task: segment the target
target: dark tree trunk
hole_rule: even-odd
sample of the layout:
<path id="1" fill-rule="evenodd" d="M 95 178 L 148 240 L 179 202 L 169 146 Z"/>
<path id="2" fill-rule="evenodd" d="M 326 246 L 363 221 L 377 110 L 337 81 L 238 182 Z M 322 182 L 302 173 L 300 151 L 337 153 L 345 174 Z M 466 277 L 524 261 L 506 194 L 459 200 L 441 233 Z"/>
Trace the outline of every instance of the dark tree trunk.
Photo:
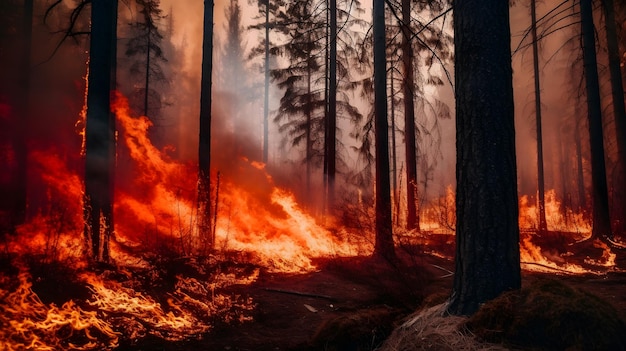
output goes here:
<path id="1" fill-rule="evenodd" d="M 578 199 L 578 203 L 579 209 L 585 212 L 588 210 L 586 198 L 584 176 L 583 164 L 582 147 L 582 142 L 580 132 L 580 117 L 576 117 L 576 123 L 574 133 L 576 156 L 577 182 Z"/>
<path id="2" fill-rule="evenodd" d="M 337 9 L 336 0 L 330 0 L 329 11 L 329 64 L 328 108 L 328 112 L 326 120 L 326 134 L 325 141 L 327 169 L 327 210 L 332 213 L 335 203 L 335 184 L 336 162 L 336 123 L 337 115 L 336 111 L 337 99 Z"/>
<path id="3" fill-rule="evenodd" d="M 311 65 L 312 61 L 311 50 L 308 50 L 307 57 L 307 84 L 306 107 L 305 113 L 306 117 L 306 153 L 305 157 L 306 161 L 306 195 L 307 201 L 311 200 L 311 168 L 313 150 L 312 139 L 312 90 L 311 92 L 312 84 L 312 72 Z M 311 42 L 311 36 L 309 32 L 309 42 Z"/>
<path id="4" fill-rule="evenodd" d="M 206 244 L 208 249 L 212 249 L 214 244 L 211 239 L 211 194 L 210 187 L 211 141 L 212 76 L 213 32 L 214 3 L 213 0 L 204 0 L 204 19 L 203 34 L 201 86 L 200 109 L 199 154 L 199 170 L 198 193 L 198 201 L 201 232 L 205 237 Z"/>
<path id="5" fill-rule="evenodd" d="M 151 48 L 151 27 L 150 25 L 147 27 L 148 31 L 147 36 L 148 44 L 147 42 L 146 63 L 145 84 L 145 88 L 143 106 L 143 115 L 148 117 L 148 109 L 150 78 L 150 64 L 151 56 L 150 58 Z"/>
<path id="6" fill-rule="evenodd" d="M 519 244 L 518 210 L 515 147 L 514 114 L 508 2 L 496 0 L 470 1 L 456 0 L 454 10 L 457 163 L 456 170 L 457 183 L 456 208 L 457 217 L 455 277 L 449 311 L 454 314 L 465 315 L 474 313 L 481 304 L 508 290 L 521 288 L 521 278 Z"/>
<path id="7" fill-rule="evenodd" d="M 386 83 L 386 52 L 385 27 L 384 0 L 373 0 L 373 28 L 374 50 L 374 92 L 375 96 L 374 107 L 375 130 L 376 186 L 376 200 L 375 204 L 376 216 L 376 234 L 374 255 L 391 260 L 395 258 L 395 253 L 393 237 L 391 212 L 390 181 L 389 177 L 390 173 L 389 158 Z"/>
<path id="8" fill-rule="evenodd" d="M 391 94 L 390 102 L 391 106 L 390 107 L 391 117 L 390 115 L 391 125 L 391 160 L 392 186 L 394 197 L 394 210 L 392 211 L 393 217 L 392 223 L 398 223 L 399 215 L 399 194 L 397 182 L 397 161 L 396 138 L 396 129 L 395 106 L 395 94 L 394 87 L 395 81 L 394 76 L 394 72 L 393 68 L 390 72 L 390 96 Z"/>
<path id="9" fill-rule="evenodd" d="M 603 130 L 596 55 L 593 17 L 591 0 L 580 0 L 581 24 L 583 40 L 583 59 L 587 98 L 589 132 L 590 138 L 593 211 L 592 217 L 593 221 L 592 236 L 598 238 L 612 237 L 609 213 L 608 191 L 606 174 Z"/>
<path id="10" fill-rule="evenodd" d="M 269 146 L 268 136 L 269 138 L 269 82 L 270 78 L 269 63 L 269 26 L 270 0 L 266 0 L 265 27 L 265 47 L 264 70 L 264 104 L 263 127 L 263 162 L 267 164 L 269 152 L 268 150 Z M 211 10 L 211 19 L 213 16 Z"/>
<path id="11" fill-rule="evenodd" d="M 413 52 L 410 38 L 411 38 L 410 24 L 411 18 L 410 0 L 402 0 L 402 29 L 403 33 L 402 52 L 403 70 L 404 76 L 403 85 L 404 105 L 405 127 L 405 144 L 406 166 L 407 188 L 407 230 L 419 229 L 419 217 L 417 213 L 417 162 L 416 141 L 415 120 L 414 97 L 414 87 Z"/>
<path id="12" fill-rule="evenodd" d="M 13 205 L 10 217 L 11 221 L 11 227 L 24 223 L 26 218 L 27 200 L 27 172 L 28 150 L 28 131 L 30 115 L 29 102 L 31 66 L 32 19 L 33 15 L 33 0 L 26 0 L 24 3 L 24 8 L 21 33 L 22 38 L 21 43 L 19 77 L 16 110 L 17 114 L 14 119 L 15 127 L 12 140 L 16 163 L 13 176 L 15 187 L 13 197 Z"/>
<path id="13" fill-rule="evenodd" d="M 90 53 L 87 104 L 87 115 L 85 135 L 85 192 L 84 207 L 85 227 L 84 231 L 87 241 L 91 243 L 91 253 L 95 260 L 108 261 L 108 242 L 113 229 L 112 207 L 113 201 L 113 174 L 115 159 L 115 120 L 110 108 L 111 102 L 111 92 L 115 85 L 115 72 L 117 13 L 117 0 L 112 0 L 92 1 Z"/>
<path id="14" fill-rule="evenodd" d="M 542 129 L 541 97 L 540 84 L 538 54 L 537 29 L 536 26 L 536 0 L 531 0 L 531 24 L 533 56 L 534 81 L 535 95 L 535 105 L 536 127 L 537 146 L 538 192 L 539 230 L 541 232 L 547 232 L 547 226 L 545 204 L 545 184 L 544 171 L 543 152 Z"/>
<path id="15" fill-rule="evenodd" d="M 626 117 L 624 93 L 620 64 L 620 57 L 613 0 L 603 0 L 602 3 L 605 15 L 607 43 L 611 84 L 614 115 L 617 139 L 618 159 L 618 172 L 614 177 L 615 197 L 619 200 L 614 202 L 618 204 L 614 216 L 618 225 L 617 231 L 622 232 L 626 232 L 626 206 L 624 202 L 626 198 L 626 185 L 624 181 L 626 177 Z"/>

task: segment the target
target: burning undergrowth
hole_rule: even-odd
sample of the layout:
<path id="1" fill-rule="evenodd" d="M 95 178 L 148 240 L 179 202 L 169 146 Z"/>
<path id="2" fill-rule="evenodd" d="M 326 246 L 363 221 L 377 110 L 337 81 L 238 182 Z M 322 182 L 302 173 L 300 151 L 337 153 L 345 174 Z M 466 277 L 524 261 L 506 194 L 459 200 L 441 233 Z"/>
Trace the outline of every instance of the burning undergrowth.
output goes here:
<path id="1" fill-rule="evenodd" d="M 255 281 L 258 275 L 258 268 L 245 264 L 226 267 L 214 260 L 201 262 L 191 259 L 174 261 L 147 269 L 127 269 L 123 267 L 93 267 L 89 270 L 68 268 L 60 262 L 31 266 L 21 261 L 6 272 L 0 272 L 0 308 L 3 312 L 0 316 L 0 350 L 21 350 L 25 349 L 52 350 L 66 349 L 83 350 L 114 349 L 121 346 L 130 346 L 150 337 L 166 341 L 201 338 L 216 325 L 227 324 L 232 326 L 250 321 L 255 304 L 252 298 L 228 292 L 229 287 L 238 284 L 249 284 Z M 57 288 L 51 288 L 51 284 L 57 284 Z"/>
<path id="2" fill-rule="evenodd" d="M 114 107 L 119 128 L 114 212 L 115 228 L 110 244 L 112 263 L 102 265 L 89 261 L 84 238 L 82 213 L 83 185 L 81 175 L 67 167 L 68 161 L 61 151 L 34 151 L 30 154 L 36 174 L 46 186 L 46 206 L 11 235 L 4 236 L 6 267 L 0 273 L 0 317 L 0 349 L 87 350 L 133 347 L 149 339 L 170 342 L 207 337 L 213 328 L 250 322 L 254 316 L 255 301 L 231 288 L 253 284 L 261 272 L 302 273 L 316 271 L 316 260 L 354 256 L 369 256 L 374 248 L 371 228 L 372 208 L 357 203 L 356 218 L 365 226 L 357 228 L 334 224 L 331 218 L 317 219 L 299 205 L 291 192 L 278 186 L 263 164 L 239 157 L 228 157 L 228 167 L 212 175 L 212 215 L 210 227 L 200 226 L 197 199 L 197 167 L 173 160 L 166 150 L 158 150 L 147 137 L 151 123 L 148 118 L 131 116 L 126 100 L 118 94 Z M 579 230 L 532 234 L 523 230 L 522 258 L 528 268 L 557 270 L 575 273 L 589 272 L 592 266 L 606 272 L 615 266 L 615 255 L 601 241 L 587 241 L 586 252 L 571 252 L 572 245 L 588 236 L 588 227 L 578 225 Z M 423 254 L 452 259 L 454 251 L 454 193 L 450 187 L 442 198 L 424 209 L 423 229 L 395 236 L 401 256 L 413 259 Z M 520 225 L 531 216 L 532 210 L 520 211 Z M 589 255 L 585 262 L 573 264 L 571 256 Z M 438 267 L 446 278 L 452 275 L 451 271 Z"/>

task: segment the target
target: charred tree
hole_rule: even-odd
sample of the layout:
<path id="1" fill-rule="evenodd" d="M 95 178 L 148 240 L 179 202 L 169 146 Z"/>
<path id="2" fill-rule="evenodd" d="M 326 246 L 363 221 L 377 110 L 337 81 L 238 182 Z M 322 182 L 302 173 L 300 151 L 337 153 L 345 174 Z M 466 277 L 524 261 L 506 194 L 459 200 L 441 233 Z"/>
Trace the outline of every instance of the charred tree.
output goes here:
<path id="1" fill-rule="evenodd" d="M 454 29 L 455 59 L 457 176 L 456 213 L 457 213 L 455 271 L 452 296 L 448 309 L 450 313 L 460 315 L 474 314 L 481 304 L 508 290 L 521 288 L 515 143 L 514 114 L 509 17 L 508 2 L 499 0 L 479 1 L 456 0 L 454 7 Z"/>
<path id="2" fill-rule="evenodd" d="M 545 182 L 544 173 L 542 127 L 541 98 L 539 67 L 538 48 L 536 8 L 536 0 L 531 0 L 531 26 L 532 40 L 533 62 L 535 98 L 535 112 L 536 126 L 537 148 L 537 164 L 538 176 L 537 174 L 538 190 L 539 232 L 547 232 L 547 226 L 545 204 Z"/>
<path id="3" fill-rule="evenodd" d="M 417 162 L 416 139 L 415 117 L 414 96 L 414 87 L 413 50 L 412 46 L 410 25 L 411 21 L 411 0 L 402 0 L 402 22 L 401 29 L 403 34 L 402 51 L 403 72 L 404 74 L 403 84 L 405 128 L 405 146 L 406 168 L 407 190 L 407 229 L 411 230 L 415 229 L 419 230 L 419 216 L 417 210 L 417 194 L 418 190 L 417 183 Z"/>
<path id="4" fill-rule="evenodd" d="M 336 162 L 336 134 L 337 112 L 337 0 L 329 0 L 329 47 L 328 70 L 328 112 L 326 116 L 325 159 L 327 164 L 325 168 L 327 180 L 326 182 L 327 188 L 326 192 L 327 196 L 327 202 L 326 207 L 331 214 L 335 205 L 335 184 Z"/>
<path id="5" fill-rule="evenodd" d="M 213 249 L 214 243 L 211 239 L 211 188 L 210 184 L 211 146 L 212 85 L 213 51 L 213 32 L 214 4 L 213 0 L 204 0 L 204 14 L 202 59 L 200 110 L 199 144 L 198 163 L 199 168 L 198 179 L 198 197 L 200 232 L 204 237 L 207 248 Z"/>
<path id="6" fill-rule="evenodd" d="M 395 258 L 395 252 L 393 236 L 391 210 L 389 153 L 386 86 L 387 82 L 386 75 L 386 57 L 385 12 L 384 0 L 373 0 L 373 37 L 374 47 L 374 104 L 375 154 L 376 163 L 375 172 L 376 177 L 375 222 L 375 242 L 374 255 L 391 260 Z"/>
<path id="7" fill-rule="evenodd" d="M 15 155 L 15 168 L 13 176 L 15 187 L 13 199 L 13 206 L 10 217 L 11 219 L 11 227 L 24 223 L 26 218 L 27 200 L 27 172 L 28 150 L 28 130 L 30 113 L 29 102 L 31 67 L 32 20 L 33 14 L 33 0 L 25 0 L 22 18 L 20 57 L 19 77 L 17 93 L 16 115 L 14 121 L 16 127 L 13 136 L 13 148 Z"/>
<path id="8" fill-rule="evenodd" d="M 612 99 L 617 139 L 618 162 L 618 173 L 614 178 L 616 181 L 614 186 L 616 192 L 615 196 L 618 200 L 619 205 L 616 209 L 614 217 L 619 225 L 618 231 L 626 232 L 626 204 L 624 204 L 626 197 L 626 184 L 623 183 L 626 176 L 626 116 L 623 84 L 620 63 L 620 56 L 615 17 L 613 0 L 603 0 L 602 5 L 605 17 L 606 35 L 609 63 L 610 77 L 612 92 Z"/>
<path id="9" fill-rule="evenodd" d="M 264 73 L 264 104 L 263 127 L 263 162 L 268 163 L 269 135 L 269 64 L 269 11 L 270 13 L 269 4 L 270 0 L 266 0 L 265 17 L 265 46 Z"/>
<path id="10" fill-rule="evenodd" d="M 112 0 L 93 1 L 91 15 L 91 35 L 89 57 L 89 68 L 87 102 L 87 113 L 85 133 L 85 185 L 84 214 L 85 224 L 84 231 L 87 241 L 91 243 L 91 255 L 97 261 L 107 262 L 109 258 L 108 242 L 113 231 L 113 176 L 115 161 L 115 120 L 111 110 L 111 92 L 115 85 L 116 50 L 117 40 L 116 32 L 117 26 L 117 0 Z"/>
<path id="11" fill-rule="evenodd" d="M 603 128 L 596 55 L 593 17 L 591 0 L 581 0 L 580 3 L 584 74 L 587 99 L 589 134 L 590 139 L 591 161 L 592 196 L 593 207 L 592 222 L 592 237 L 599 238 L 612 238 L 609 213 L 608 188 L 606 174 Z"/>

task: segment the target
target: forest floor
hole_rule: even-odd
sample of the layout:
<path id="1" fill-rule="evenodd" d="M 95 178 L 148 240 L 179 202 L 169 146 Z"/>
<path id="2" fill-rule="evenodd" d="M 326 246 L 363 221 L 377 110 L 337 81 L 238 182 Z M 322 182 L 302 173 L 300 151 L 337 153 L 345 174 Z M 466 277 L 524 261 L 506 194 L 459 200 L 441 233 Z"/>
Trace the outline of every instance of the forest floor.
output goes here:
<path id="1" fill-rule="evenodd" d="M 397 326 L 418 309 L 445 302 L 451 293 L 454 265 L 451 259 L 423 252 L 414 247 L 403 253 L 404 264 L 394 265 L 369 258 L 359 257 L 319 260 L 317 271 L 304 274 L 286 274 L 262 272 L 252 285 L 234 285 L 229 287 L 230 293 L 250 296 L 256 305 L 252 321 L 235 326 L 225 325 L 218 326 L 201 339 L 183 341 L 165 345 L 155 339 L 153 344 L 148 339 L 139 347 L 143 350 L 369 350 L 377 349 Z M 557 270 L 546 272 L 523 271 L 523 283 L 524 287 L 539 279 L 555 279 L 595 295 L 613 305 L 621 318 L 626 322 L 626 252 L 619 252 L 614 267 L 606 271 L 586 274 L 569 274 Z M 586 266 L 585 261 L 600 254 L 592 245 L 582 245 L 573 257 L 568 257 L 568 262 Z M 440 247 L 439 251 L 451 256 L 453 247 Z"/>
<path id="2" fill-rule="evenodd" d="M 213 319 L 209 330 L 168 342 L 158 333 L 145 332 L 140 338 L 121 337 L 115 350 L 340 350 L 375 350 L 405 318 L 420 308 L 444 303 L 451 293 L 454 265 L 451 259 L 453 247 L 447 243 L 433 252 L 432 248 L 403 247 L 400 263 L 393 264 L 368 257 L 332 258 L 320 259 L 315 262 L 317 270 L 303 274 L 273 273 L 238 258 L 222 261 L 207 269 L 230 273 L 233 283 L 223 285 L 213 292 L 233 297 L 233 300 L 248 301 L 253 308 L 240 313 L 246 318 Z M 523 285 L 542 279 L 555 279 L 593 294 L 612 304 L 622 319 L 626 322 L 626 252 L 617 252 L 615 266 L 600 272 L 584 274 L 568 274 L 557 270 L 540 273 L 523 270 Z M 31 268 L 33 290 L 44 303 L 55 303 L 59 306 L 70 298 L 81 301 L 87 310 L 90 291 L 68 275 L 67 268 L 56 270 L 48 268 L 39 272 Z M 136 281 L 132 286 L 159 301 L 166 301 L 181 289 L 173 282 L 183 276 L 206 279 L 212 272 L 199 273 L 193 264 L 178 263 L 161 264 L 160 277 L 150 279 L 146 271 L 133 276 Z M 585 265 L 589 257 L 597 257 L 600 253 L 591 244 L 567 256 L 568 262 Z M 98 267 L 100 276 L 107 275 L 108 279 L 129 280 L 129 273 L 118 267 Z M 125 312 L 117 314 L 117 318 L 128 317 Z M 123 335 L 124 324 L 116 326 Z"/>

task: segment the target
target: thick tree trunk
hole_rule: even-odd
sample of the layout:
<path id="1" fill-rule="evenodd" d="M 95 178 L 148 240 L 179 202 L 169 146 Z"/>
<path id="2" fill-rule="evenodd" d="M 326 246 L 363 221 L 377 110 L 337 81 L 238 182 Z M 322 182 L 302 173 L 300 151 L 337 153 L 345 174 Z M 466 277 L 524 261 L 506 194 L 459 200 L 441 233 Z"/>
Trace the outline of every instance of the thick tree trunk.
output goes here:
<path id="1" fill-rule="evenodd" d="M 210 187 L 211 141 L 212 76 L 213 30 L 214 4 L 213 0 L 204 0 L 204 16 L 203 39 L 200 108 L 199 155 L 198 205 L 199 206 L 200 226 L 201 234 L 205 237 L 207 248 L 212 250 L 214 243 L 210 240 L 211 234 L 211 194 Z"/>
<path id="2" fill-rule="evenodd" d="M 598 238 L 612 237 L 609 213 L 608 189 L 606 175 L 603 129 L 597 65 L 592 7 L 591 0 L 580 0 L 581 24 L 583 40 L 583 59 L 587 98 L 589 133 L 590 139 L 592 178 L 593 219 L 592 236 Z"/>
<path id="3" fill-rule="evenodd" d="M 32 19 L 33 15 L 33 0 L 26 0 L 24 3 L 24 10 L 22 19 L 20 63 L 18 88 L 16 110 L 17 113 L 14 119 L 15 127 L 12 140 L 16 163 L 14 173 L 12 178 L 15 185 L 14 192 L 12 197 L 13 203 L 12 209 L 10 217 L 11 223 L 11 227 L 24 223 L 26 218 L 27 200 L 27 173 L 28 147 L 29 135 L 28 131 L 30 115 L 29 102 L 31 66 Z"/>
<path id="4" fill-rule="evenodd" d="M 336 162 L 336 123 L 337 115 L 336 111 L 337 99 L 337 9 L 336 0 L 329 0 L 329 20 L 329 79 L 328 102 L 328 112 L 326 120 L 326 135 L 325 139 L 327 168 L 327 209 L 331 214 L 335 205 L 335 184 Z"/>
<path id="5" fill-rule="evenodd" d="M 614 197 L 617 199 L 614 217 L 619 224 L 616 230 L 620 232 L 626 232 L 626 205 L 624 202 L 626 198 L 626 183 L 623 181 L 626 177 L 626 112 L 623 83 L 620 65 L 620 57 L 613 0 L 603 0 L 602 3 L 605 15 L 607 43 L 611 84 L 614 115 L 617 139 L 618 159 L 618 173 L 613 177 L 614 181 L 615 192 Z"/>
<path id="6" fill-rule="evenodd" d="M 449 311 L 454 314 L 468 315 L 474 313 L 481 304 L 508 290 L 521 288 L 515 143 L 514 114 L 508 2 L 496 0 L 470 1 L 456 0 L 454 9 L 457 165 L 456 169 L 457 185 L 456 205 L 457 219 L 455 276 Z"/>
<path id="7" fill-rule="evenodd" d="M 395 253 L 393 237 L 391 211 L 389 158 L 386 83 L 386 52 L 385 27 L 384 0 L 373 0 L 373 28 L 374 50 L 374 88 L 375 92 L 374 110 L 375 128 L 376 190 L 376 200 L 375 204 L 376 214 L 376 234 L 374 255 L 391 260 L 395 258 Z"/>
<path id="8" fill-rule="evenodd" d="M 84 231 L 87 241 L 91 243 L 91 253 L 95 260 L 108 261 L 108 241 L 113 230 L 112 208 L 113 200 L 113 173 L 115 161 L 115 120 L 110 108 L 111 102 L 111 92 L 115 84 L 115 74 L 117 7 L 117 0 L 105 0 L 92 2 L 91 33 L 87 104 L 87 115 L 85 135 L 85 192 L 84 207 L 85 227 Z"/>
<path id="9" fill-rule="evenodd" d="M 538 192 L 539 232 L 547 232 L 547 226 L 545 204 L 545 184 L 544 171 L 543 152 L 542 129 L 541 96 L 539 70 L 539 65 L 536 20 L 536 0 L 531 0 L 531 24 L 533 56 L 534 81 L 535 95 L 535 105 L 536 127 L 537 146 Z"/>
<path id="10" fill-rule="evenodd" d="M 402 57 L 404 74 L 403 85 L 404 105 L 405 127 L 405 144 L 406 166 L 407 190 L 407 229 L 411 230 L 415 229 L 419 230 L 419 217 L 417 211 L 417 163 L 416 140 L 415 122 L 413 64 L 413 52 L 411 42 L 411 36 L 410 25 L 411 17 L 410 0 L 402 0 L 402 29 L 403 33 L 402 52 Z"/>

